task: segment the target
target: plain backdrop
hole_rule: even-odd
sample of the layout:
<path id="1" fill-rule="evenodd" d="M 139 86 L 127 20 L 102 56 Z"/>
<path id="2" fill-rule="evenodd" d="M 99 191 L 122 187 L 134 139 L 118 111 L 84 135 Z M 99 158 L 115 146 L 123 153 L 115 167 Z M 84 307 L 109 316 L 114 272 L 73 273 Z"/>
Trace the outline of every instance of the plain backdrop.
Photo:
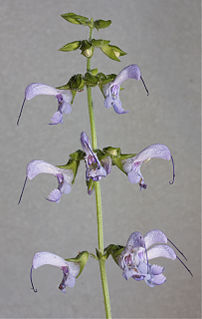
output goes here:
<path id="1" fill-rule="evenodd" d="M 32 82 L 40 82 L 55 86 L 65 84 L 74 73 L 85 73 L 86 59 L 76 51 L 67 53 L 57 51 L 62 45 L 75 40 L 88 39 L 88 28 L 68 23 L 59 15 L 71 11 L 95 19 L 112 19 L 112 25 L 107 29 L 94 32 L 94 37 L 107 39 L 129 53 L 118 62 L 110 60 L 97 49 L 91 65 L 106 73 L 117 73 L 126 65 L 137 63 L 151 93 L 148 98 L 140 81 L 129 80 L 124 83 L 121 95 L 123 106 L 130 113 L 123 115 L 116 114 L 113 109 L 105 110 L 102 96 L 98 89 L 93 89 L 94 106 L 99 147 L 114 146 L 121 147 L 123 153 L 136 152 L 153 143 L 167 144 L 175 159 L 176 181 L 174 185 L 169 185 L 172 173 L 171 163 L 158 159 L 143 165 L 142 169 L 148 189 L 140 192 L 138 185 L 129 184 L 127 177 L 115 168 L 109 176 L 101 181 L 102 190 L 105 246 L 111 243 L 124 245 L 132 231 L 140 231 L 144 234 L 152 229 L 162 229 L 188 257 L 188 264 L 194 275 L 193 279 L 179 262 L 161 259 L 153 261 L 164 266 L 167 283 L 150 289 L 144 282 L 123 279 L 121 271 L 110 257 L 107 263 L 107 270 L 113 318 L 200 318 L 200 0 L 194 0 L 50 0 L 0 0 L 0 26 L 1 114 L 0 119 L 1 167 L 0 260 L 0 318 L 105 318 L 98 263 L 91 258 L 73 289 L 68 289 L 65 295 L 57 288 L 62 278 L 61 270 L 50 266 L 43 267 L 34 272 L 33 277 L 38 293 L 30 289 L 29 273 L 34 253 L 38 251 L 50 251 L 66 258 L 75 256 L 79 251 L 86 250 L 94 252 L 97 245 L 95 199 L 86 192 L 84 162 L 80 166 L 71 194 L 63 196 L 59 204 L 48 202 L 45 198 L 56 185 L 56 178 L 42 174 L 27 184 L 21 205 L 17 205 L 25 176 L 27 163 L 34 159 L 42 159 L 55 165 L 67 163 L 69 154 L 81 147 L 79 138 L 82 131 L 90 132 L 85 91 L 77 94 L 71 115 L 64 116 L 63 125 L 49 126 L 49 121 L 58 106 L 55 97 L 41 96 L 27 102 L 18 128 L 16 123 L 26 86 Z"/>

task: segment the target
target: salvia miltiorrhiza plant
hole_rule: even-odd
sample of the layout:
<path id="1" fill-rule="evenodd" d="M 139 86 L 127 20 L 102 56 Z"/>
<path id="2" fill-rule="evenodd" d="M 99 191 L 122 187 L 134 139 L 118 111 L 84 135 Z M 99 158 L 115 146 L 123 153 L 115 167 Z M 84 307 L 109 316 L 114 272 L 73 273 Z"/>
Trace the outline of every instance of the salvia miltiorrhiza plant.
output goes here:
<path id="1" fill-rule="evenodd" d="M 61 14 L 65 20 L 71 23 L 81 25 L 89 28 L 89 39 L 74 41 L 63 46 L 59 51 L 68 52 L 78 50 L 86 59 L 86 74 L 73 74 L 66 84 L 55 88 L 42 83 L 32 83 L 26 87 L 24 100 L 17 123 L 18 124 L 26 101 L 38 95 L 54 95 L 58 101 L 57 109 L 50 119 L 50 125 L 55 125 L 63 123 L 63 115 L 71 113 L 76 94 L 86 90 L 87 94 L 88 109 L 91 133 L 91 142 L 85 131 L 80 133 L 81 148 L 70 155 L 66 164 L 55 166 L 42 160 L 33 160 L 27 165 L 26 178 L 19 201 L 20 203 L 27 180 L 31 180 L 41 173 L 53 174 L 57 179 L 58 185 L 47 197 L 49 201 L 59 203 L 63 194 L 69 194 L 76 177 L 80 162 L 85 161 L 86 172 L 85 176 L 88 195 L 95 193 L 97 218 L 98 247 L 96 249 L 96 254 L 87 251 L 83 251 L 73 258 L 63 258 L 50 252 L 39 252 L 34 255 L 30 275 L 32 288 L 36 292 L 32 279 L 32 271 L 46 264 L 56 266 L 62 270 L 63 276 L 59 289 L 65 292 L 67 287 L 74 287 L 76 279 L 80 276 L 88 260 L 89 256 L 94 258 L 99 264 L 106 315 L 107 319 L 112 317 L 105 264 L 110 255 L 121 269 L 123 277 L 127 280 L 131 277 L 137 281 L 144 281 L 150 288 L 164 283 L 167 279 L 163 273 L 164 267 L 150 263 L 151 258 L 164 257 L 174 260 L 178 259 L 188 271 L 192 274 L 183 261 L 178 257 L 179 253 L 186 260 L 185 256 L 167 236 L 160 230 L 151 230 L 144 235 L 139 232 L 133 232 L 129 237 L 125 245 L 111 244 L 104 248 L 100 180 L 110 174 L 113 166 L 121 170 L 128 178 L 130 183 L 139 184 L 140 189 L 146 189 L 147 185 L 141 172 L 141 165 L 153 158 L 160 158 L 172 162 L 172 179 L 168 183 L 173 184 L 175 176 L 173 158 L 169 149 L 166 145 L 160 144 L 149 145 L 138 153 L 123 154 L 120 148 L 109 146 L 99 149 L 97 145 L 97 139 L 95 126 L 94 111 L 91 92 L 93 87 L 99 87 L 103 98 L 103 103 L 106 109 L 113 107 L 114 111 L 120 115 L 128 112 L 123 107 L 119 95 L 122 83 L 129 79 L 141 80 L 147 95 L 150 95 L 138 65 L 134 64 L 125 67 L 117 74 L 106 74 L 91 66 L 91 59 L 98 49 L 102 51 L 107 57 L 115 61 L 121 61 L 118 59 L 127 53 L 107 40 L 93 38 L 93 32 L 110 26 L 111 20 L 95 20 L 72 13 Z"/>

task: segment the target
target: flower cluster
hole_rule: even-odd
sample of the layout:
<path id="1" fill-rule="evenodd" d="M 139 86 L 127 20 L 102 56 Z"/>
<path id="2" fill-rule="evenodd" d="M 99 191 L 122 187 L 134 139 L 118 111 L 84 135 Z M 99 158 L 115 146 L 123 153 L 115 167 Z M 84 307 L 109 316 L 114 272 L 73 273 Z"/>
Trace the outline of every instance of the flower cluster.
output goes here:
<path id="1" fill-rule="evenodd" d="M 72 91 L 75 95 L 75 90 L 63 90 L 57 89 L 48 85 L 41 83 L 32 83 L 26 87 L 25 92 L 25 96 L 23 102 L 17 122 L 18 125 L 21 117 L 25 102 L 39 95 L 45 95 L 56 96 L 58 103 L 58 108 L 56 112 L 52 115 L 49 125 L 55 125 L 63 122 L 63 114 L 67 114 L 71 113 L 72 109 L 71 105 L 73 101 Z M 123 108 L 119 97 L 119 92 L 121 83 L 128 79 L 134 79 L 139 80 L 141 79 L 146 90 L 148 95 L 149 94 L 148 90 L 143 79 L 139 68 L 135 63 L 124 68 L 115 78 L 115 80 L 103 86 L 104 96 L 105 94 L 105 99 L 104 104 L 106 108 L 110 108 L 112 105 L 116 113 L 120 114 L 127 113 Z"/>
<path id="2" fill-rule="evenodd" d="M 174 168 L 174 163 L 170 151 L 167 146 L 160 144 L 153 144 L 144 149 L 135 156 L 131 156 L 126 160 L 124 156 L 120 155 L 121 168 L 125 174 L 127 174 L 128 178 L 131 183 L 139 183 L 141 189 L 145 189 L 147 186 L 144 181 L 143 175 L 140 170 L 141 166 L 144 162 L 148 162 L 152 158 L 160 158 L 166 160 L 172 160 L 173 168 L 173 178 L 170 183 L 174 182 L 175 175 Z M 70 193 L 73 180 L 75 176 L 73 170 L 68 165 L 63 168 L 57 167 L 42 160 L 33 160 L 28 164 L 25 182 L 19 201 L 20 203 L 27 179 L 31 180 L 38 175 L 43 173 L 51 174 L 57 178 L 58 183 L 58 187 L 49 194 L 47 198 L 50 201 L 58 203 L 60 201 L 62 194 L 66 194 Z M 91 179 L 93 183 L 110 174 L 113 165 L 117 165 L 113 155 L 111 158 L 110 155 L 102 152 L 100 160 L 90 144 L 89 139 L 86 133 L 82 132 L 80 137 L 81 143 L 84 153 L 84 159 L 86 167 L 86 178 L 87 184 Z M 89 188 L 87 193 L 91 194 L 91 190 Z"/>

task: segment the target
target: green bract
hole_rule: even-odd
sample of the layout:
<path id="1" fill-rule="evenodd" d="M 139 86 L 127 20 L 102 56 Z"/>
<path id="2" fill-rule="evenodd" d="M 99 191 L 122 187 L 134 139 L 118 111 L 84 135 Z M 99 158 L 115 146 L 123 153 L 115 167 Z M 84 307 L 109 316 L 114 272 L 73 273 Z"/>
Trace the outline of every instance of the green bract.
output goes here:
<path id="1" fill-rule="evenodd" d="M 70 158 L 66 165 L 58 165 L 57 167 L 61 168 L 62 169 L 71 169 L 73 172 L 74 176 L 72 181 L 72 185 L 74 183 L 77 173 L 79 165 L 80 165 L 80 161 L 84 159 L 85 155 L 84 151 L 78 150 L 75 152 L 70 154 L 69 156 Z"/>
<path id="2" fill-rule="evenodd" d="M 81 16 L 74 13 L 64 13 L 66 14 L 62 14 L 61 17 L 63 18 L 67 21 L 74 24 L 78 24 L 86 26 L 91 26 L 92 23 L 91 22 L 87 17 Z"/>
<path id="3" fill-rule="evenodd" d="M 110 43 L 110 41 L 109 40 L 97 39 L 92 39 L 91 42 L 94 47 L 99 47 L 100 48 L 105 45 Z"/>
<path id="4" fill-rule="evenodd" d="M 94 27 L 98 30 L 104 28 L 106 28 L 111 25 L 112 21 L 110 20 L 100 20 L 102 19 L 94 21 Z"/>
<path id="5" fill-rule="evenodd" d="M 59 51 L 62 51 L 66 52 L 75 50 L 79 48 L 81 44 L 81 41 L 73 41 L 75 42 L 68 43 L 59 49 Z"/>
<path id="6" fill-rule="evenodd" d="M 127 53 L 123 51 L 119 48 L 117 46 L 106 44 L 101 47 L 102 52 L 110 58 L 116 61 L 120 62 L 119 57 L 120 56 L 126 55 Z"/>
<path id="7" fill-rule="evenodd" d="M 76 278 L 78 278 L 83 270 L 88 260 L 89 256 L 89 252 L 87 251 L 83 251 L 81 252 L 74 258 L 64 259 L 67 261 L 72 262 L 79 263 L 80 267 L 80 269 L 79 273 Z"/>

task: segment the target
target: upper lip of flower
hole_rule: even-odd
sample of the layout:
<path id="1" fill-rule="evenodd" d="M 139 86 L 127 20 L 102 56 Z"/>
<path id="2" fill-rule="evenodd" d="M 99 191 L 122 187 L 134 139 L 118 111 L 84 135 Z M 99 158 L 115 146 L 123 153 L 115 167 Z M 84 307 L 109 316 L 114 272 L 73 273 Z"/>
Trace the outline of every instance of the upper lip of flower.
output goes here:
<path id="1" fill-rule="evenodd" d="M 63 91 L 42 83 L 32 83 L 26 87 L 24 100 L 21 108 L 19 116 L 17 121 L 17 125 L 18 125 L 21 117 L 24 106 L 26 100 L 30 100 L 36 96 L 39 95 L 52 95 L 56 97 L 58 101 L 58 108 L 57 112 L 54 113 L 49 124 L 53 125 L 57 124 L 62 123 L 63 117 L 63 113 L 67 114 L 71 112 L 72 108 L 71 109 L 72 92 L 68 90 L 65 94 L 64 91 Z"/>
<path id="2" fill-rule="evenodd" d="M 149 96 L 149 92 L 141 75 L 140 69 L 139 68 L 135 63 L 124 68 L 116 77 L 113 82 L 111 82 L 107 84 L 103 87 L 104 94 L 105 96 L 105 100 L 104 104 L 106 108 L 110 108 L 112 105 L 116 113 L 121 114 L 127 113 L 128 112 L 123 109 L 122 104 L 119 95 L 120 87 L 121 83 L 128 79 L 132 79 L 141 80 L 147 93 Z"/>
<path id="3" fill-rule="evenodd" d="M 27 179 L 31 180 L 39 174 L 42 173 L 46 173 L 51 174 L 57 177 L 58 183 L 58 188 L 54 189 L 49 195 L 47 199 L 50 201 L 59 202 L 62 194 L 64 193 L 68 194 L 71 190 L 71 183 L 73 179 L 73 173 L 71 169 L 65 170 L 57 167 L 51 164 L 41 160 L 33 160 L 28 164 L 27 168 L 27 172 L 25 181 L 20 198 L 18 204 L 20 203 Z"/>
<path id="4" fill-rule="evenodd" d="M 130 182 L 133 183 L 139 183 L 139 184 L 141 188 L 145 188 L 148 186 L 144 183 L 144 179 L 142 174 L 140 170 L 141 166 L 144 162 L 148 161 L 152 158 L 161 158 L 165 160 L 170 160 L 172 161 L 173 169 L 173 176 L 172 181 L 169 181 L 170 184 L 173 184 L 175 178 L 174 163 L 173 158 L 167 146 L 162 144 L 152 144 L 144 149 L 135 156 L 126 160 L 123 160 L 123 168 L 124 170 L 127 174 Z"/>

